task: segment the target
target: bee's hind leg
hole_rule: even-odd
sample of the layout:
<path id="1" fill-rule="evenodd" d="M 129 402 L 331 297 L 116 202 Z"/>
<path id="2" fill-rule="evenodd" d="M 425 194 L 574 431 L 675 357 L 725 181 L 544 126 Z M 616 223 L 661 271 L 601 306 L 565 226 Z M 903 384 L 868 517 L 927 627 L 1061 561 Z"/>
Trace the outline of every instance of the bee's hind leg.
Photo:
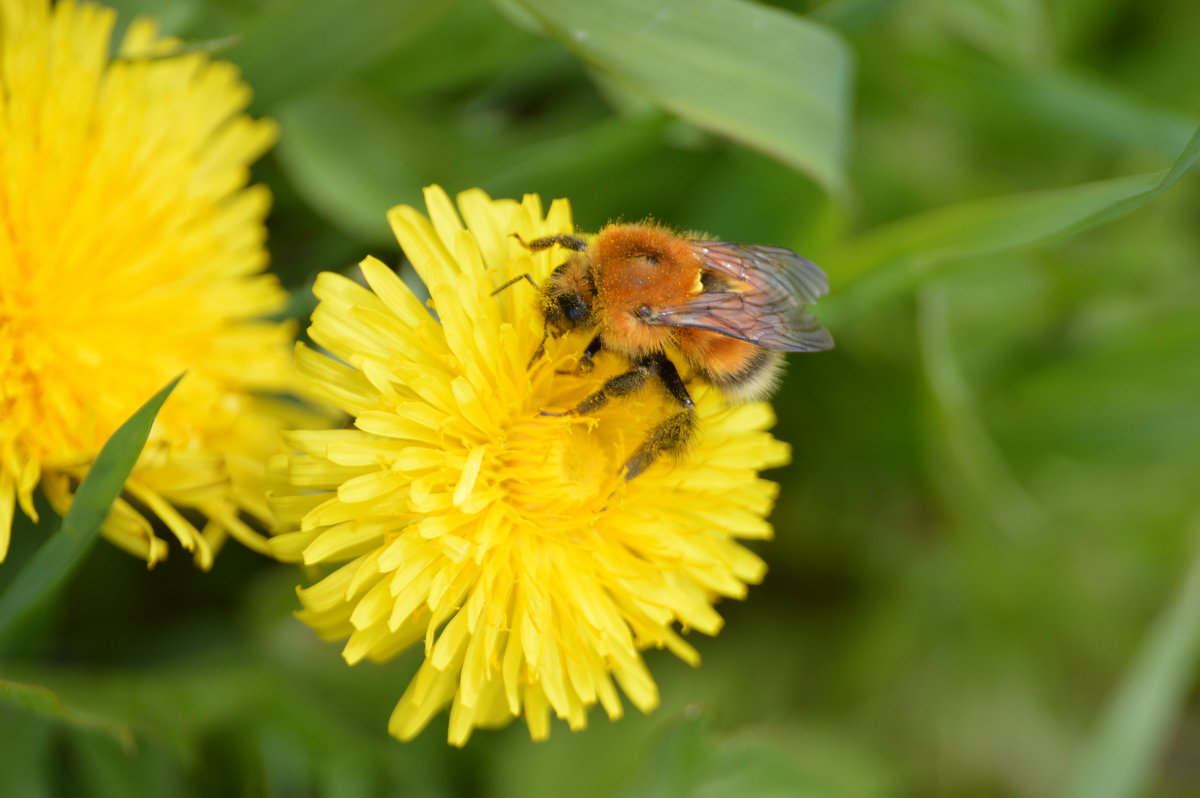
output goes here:
<path id="1" fill-rule="evenodd" d="M 688 408 L 677 413 L 655 427 L 634 453 L 626 462 L 622 470 L 626 482 L 640 475 L 662 454 L 677 454 L 685 450 L 695 431 L 696 425 L 696 414 L 694 408 Z"/>
<path id="2" fill-rule="evenodd" d="M 673 363 L 662 353 L 651 356 L 655 362 L 654 373 L 658 376 L 667 392 L 682 407 L 680 411 L 654 427 L 647 437 L 626 462 L 622 470 L 625 481 L 632 480 L 643 472 L 662 454 L 678 454 L 685 450 L 696 430 L 696 415 L 694 402 Z"/>
<path id="3" fill-rule="evenodd" d="M 644 387 L 649 380 L 658 377 L 668 394 L 677 402 L 681 409 L 669 418 L 655 426 L 622 467 L 622 474 L 627 482 L 644 472 L 660 455 L 677 454 L 685 450 L 696 429 L 695 404 L 675 366 L 665 354 L 657 353 L 634 360 L 633 369 L 608 379 L 601 388 L 584 399 L 565 415 L 578 415 L 592 412 L 605 406 L 609 400 L 634 393 Z M 543 411 L 542 415 L 560 415 Z"/>

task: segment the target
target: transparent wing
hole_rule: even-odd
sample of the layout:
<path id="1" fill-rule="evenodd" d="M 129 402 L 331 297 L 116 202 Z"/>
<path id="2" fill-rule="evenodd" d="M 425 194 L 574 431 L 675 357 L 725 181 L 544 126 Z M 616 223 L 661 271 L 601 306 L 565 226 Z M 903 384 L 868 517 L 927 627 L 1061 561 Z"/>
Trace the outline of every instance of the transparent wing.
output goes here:
<path id="1" fill-rule="evenodd" d="M 828 280 L 822 270 L 812 262 L 785 248 L 696 240 L 693 245 L 703 269 L 702 280 L 712 290 L 705 290 L 684 304 L 654 308 L 647 319 L 648 323 L 698 328 L 746 341 L 774 351 L 817 351 L 832 348 L 833 339 L 806 307 L 828 292 Z"/>
<path id="2" fill-rule="evenodd" d="M 739 281 L 750 283 L 763 292 L 779 297 L 793 298 L 803 305 L 812 304 L 828 293 L 829 285 L 825 273 L 813 262 L 786 248 L 722 242 L 698 241 L 693 243 L 705 267 Z"/>

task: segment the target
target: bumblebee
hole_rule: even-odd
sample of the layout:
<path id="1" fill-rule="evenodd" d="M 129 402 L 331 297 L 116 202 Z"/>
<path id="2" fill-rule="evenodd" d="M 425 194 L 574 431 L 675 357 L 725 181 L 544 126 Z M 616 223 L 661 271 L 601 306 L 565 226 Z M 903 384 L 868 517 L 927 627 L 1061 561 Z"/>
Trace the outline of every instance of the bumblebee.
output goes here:
<path id="1" fill-rule="evenodd" d="M 597 353 L 606 349 L 625 357 L 631 366 L 577 404 L 568 414 L 587 414 L 604 406 L 608 401 L 637 392 L 653 379 L 659 381 L 680 410 L 655 426 L 623 466 L 624 479 L 633 480 L 662 455 L 684 451 L 696 428 L 695 404 L 676 366 L 675 357 L 688 366 L 694 378 L 713 385 L 730 401 L 743 402 L 767 397 L 777 388 L 786 352 L 808 352 L 832 349 L 833 339 L 806 307 L 828 292 L 828 278 L 816 264 L 785 248 L 694 239 L 648 223 L 607 225 L 589 241 L 573 235 L 555 235 L 520 243 L 533 252 L 559 246 L 573 253 L 539 288 L 527 273 L 497 288 L 496 293 L 525 278 L 536 287 L 546 331 L 534 359 L 540 355 L 547 337 L 578 330 L 595 333 L 580 358 L 580 369 L 588 372 Z"/>

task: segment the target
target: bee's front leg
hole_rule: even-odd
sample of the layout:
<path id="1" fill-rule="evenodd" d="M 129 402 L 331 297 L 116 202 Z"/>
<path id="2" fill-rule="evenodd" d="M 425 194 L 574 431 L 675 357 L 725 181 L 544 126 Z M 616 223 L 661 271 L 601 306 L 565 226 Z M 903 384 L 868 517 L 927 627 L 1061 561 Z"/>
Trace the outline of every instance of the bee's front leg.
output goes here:
<path id="1" fill-rule="evenodd" d="M 567 234 L 560 234 L 541 237 L 527 242 L 517 233 L 510 234 L 523 246 L 529 251 L 534 252 L 544 250 L 556 245 L 575 251 L 584 251 L 587 247 L 587 242 L 579 237 Z"/>
<path id="2" fill-rule="evenodd" d="M 596 335 L 585 349 L 580 357 L 577 367 L 577 373 L 582 374 L 588 374 L 594 369 L 594 358 L 603 348 L 603 343 L 600 336 Z"/>
<path id="3" fill-rule="evenodd" d="M 613 398 L 635 394 L 643 388 L 651 377 L 659 376 L 662 362 L 666 362 L 674 373 L 681 389 L 684 381 L 679 379 L 679 373 L 674 371 L 674 367 L 665 355 L 647 355 L 634 361 L 634 367 L 607 380 L 594 394 L 590 394 L 565 413 L 551 413 L 541 410 L 541 415 L 581 415 L 599 410 Z M 601 348 L 600 337 L 596 336 L 583 352 L 583 357 L 590 361 L 589 352 L 598 352 Z M 687 400 L 691 402 L 690 395 Z"/>
<path id="4" fill-rule="evenodd" d="M 632 369 L 609 379 L 599 389 L 582 400 L 570 411 L 564 415 L 574 415 L 590 413 L 605 406 L 610 399 L 624 396 L 634 393 L 644 387 L 648 380 L 657 373 L 658 366 L 652 355 L 634 361 Z M 589 346 L 588 351 L 600 339 L 596 338 Z M 543 411 L 543 415 L 556 415 Z"/>
<path id="5" fill-rule="evenodd" d="M 574 369 L 567 369 L 559 370 L 555 373 L 566 375 L 583 375 L 588 374 L 594 369 L 594 357 L 603 349 L 603 345 L 600 336 L 595 336 L 582 353 Z M 543 348 L 545 339 L 543 337 Z"/>

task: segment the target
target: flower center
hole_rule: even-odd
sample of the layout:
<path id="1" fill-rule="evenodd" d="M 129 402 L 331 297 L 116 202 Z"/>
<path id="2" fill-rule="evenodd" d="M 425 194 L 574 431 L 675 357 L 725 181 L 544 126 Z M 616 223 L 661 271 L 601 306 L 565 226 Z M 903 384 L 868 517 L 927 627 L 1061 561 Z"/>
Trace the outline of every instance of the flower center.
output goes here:
<path id="1" fill-rule="evenodd" d="M 599 431 L 595 419 L 578 416 L 557 417 L 536 415 L 516 422 L 509 430 L 500 459 L 506 478 L 503 484 L 509 504 L 530 522 L 544 529 L 587 526 L 605 507 L 609 498 L 620 482 L 618 453 Z"/>
<path id="2" fill-rule="evenodd" d="M 591 525 L 614 501 L 614 494 L 624 490 L 623 466 L 654 426 L 677 410 L 653 381 L 631 395 L 609 398 L 600 409 L 582 415 L 570 412 L 602 387 L 607 380 L 631 368 L 626 358 L 602 351 L 588 373 L 581 373 L 577 364 L 590 336 L 570 335 L 548 341 L 545 354 L 532 366 L 532 394 L 524 412 L 516 417 L 508 428 L 497 464 L 508 504 L 524 518 L 541 529 L 577 529 Z"/>

